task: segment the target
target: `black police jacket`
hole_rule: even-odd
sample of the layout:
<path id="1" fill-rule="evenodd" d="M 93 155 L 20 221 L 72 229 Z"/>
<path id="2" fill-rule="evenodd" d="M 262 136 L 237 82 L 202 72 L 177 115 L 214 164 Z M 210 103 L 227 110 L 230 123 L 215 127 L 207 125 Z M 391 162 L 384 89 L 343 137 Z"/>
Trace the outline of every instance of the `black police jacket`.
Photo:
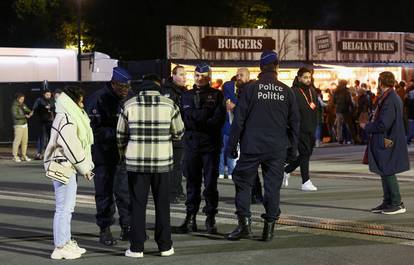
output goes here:
<path id="1" fill-rule="evenodd" d="M 280 153 L 284 154 L 289 147 L 296 153 L 297 147 L 300 119 L 295 96 L 292 90 L 288 86 L 277 80 L 277 76 L 275 72 L 262 72 L 259 76 L 257 81 L 248 84 L 240 95 L 239 101 L 235 111 L 235 116 L 230 131 L 230 136 L 226 152 L 228 156 L 237 149 L 237 145 L 240 141 L 240 149 L 241 153 L 250 154 Z"/>
<path id="2" fill-rule="evenodd" d="M 223 96 L 221 91 L 213 89 L 209 85 L 199 88 L 195 86 L 192 90 L 188 90 L 182 95 L 181 102 L 182 116 L 185 127 L 185 131 L 184 136 L 183 143 L 185 150 L 207 152 L 220 151 L 222 143 L 221 129 L 224 123 L 225 117 L 225 105 Z"/>
<path id="3" fill-rule="evenodd" d="M 171 76 L 166 83 L 161 89 L 161 94 L 169 98 L 174 101 L 175 104 L 179 107 L 181 112 L 181 99 L 182 95 L 186 90 L 186 88 L 177 85 L 173 82 Z M 182 148 L 182 140 L 177 140 L 179 141 L 173 141 L 173 148 Z"/>
<path id="4" fill-rule="evenodd" d="M 92 146 L 92 158 L 95 165 L 100 165 L 104 164 L 109 165 L 116 165 L 119 161 L 120 158 L 117 146 L 116 135 L 116 129 L 119 115 L 123 107 L 125 101 L 133 96 L 133 92 L 130 92 L 126 99 L 120 99 L 112 90 L 109 83 L 86 99 L 87 100 L 85 109 L 89 116 L 94 135 L 94 143 Z"/>

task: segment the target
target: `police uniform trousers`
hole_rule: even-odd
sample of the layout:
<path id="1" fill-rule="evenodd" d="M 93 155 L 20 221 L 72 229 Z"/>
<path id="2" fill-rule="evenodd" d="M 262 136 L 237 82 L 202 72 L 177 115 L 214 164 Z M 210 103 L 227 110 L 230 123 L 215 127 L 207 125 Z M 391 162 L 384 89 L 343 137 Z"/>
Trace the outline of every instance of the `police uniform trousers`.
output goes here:
<path id="1" fill-rule="evenodd" d="M 169 194 L 170 190 L 169 175 L 168 173 L 141 173 L 128 171 L 128 179 L 131 202 L 132 214 L 131 219 L 130 242 L 130 250 L 134 252 L 142 252 L 144 249 L 144 243 L 146 239 L 146 211 L 149 189 L 151 187 L 155 208 L 155 229 L 154 238 L 160 251 L 168 251 L 172 246 L 171 234 L 170 217 L 170 207 Z"/>
<path id="2" fill-rule="evenodd" d="M 181 147 L 173 147 L 173 156 L 174 164 L 173 169 L 169 172 L 170 178 L 170 184 L 171 188 L 170 195 L 170 199 L 175 199 L 177 198 L 184 193 L 182 185 L 182 181 L 183 171 L 182 166 L 183 152 L 183 148 Z"/>
<path id="3" fill-rule="evenodd" d="M 130 211 L 131 213 L 128 185 L 128 180 L 125 163 L 117 165 L 97 165 L 94 170 L 95 175 L 94 179 L 95 189 L 95 199 L 97 212 L 96 217 L 96 223 L 101 229 L 106 228 L 114 224 L 115 204 L 118 210 L 120 227 L 126 227 L 130 225 Z"/>
<path id="4" fill-rule="evenodd" d="M 252 188 L 256 179 L 259 166 L 260 164 L 263 172 L 264 190 L 264 194 L 263 203 L 266 213 L 261 216 L 267 221 L 271 222 L 278 219 L 280 215 L 280 210 L 279 206 L 280 198 L 280 191 L 283 179 L 283 172 L 286 155 L 286 151 L 282 152 L 265 154 L 242 154 L 237 162 L 233 175 L 233 181 L 236 187 L 236 215 L 244 217 L 251 217 L 250 206 Z"/>
<path id="5" fill-rule="evenodd" d="M 314 145 L 315 143 L 315 139 L 314 134 L 310 133 L 300 133 L 298 147 L 299 156 L 295 160 L 291 162 L 286 166 L 285 171 L 286 173 L 290 173 L 294 171 L 296 168 L 300 166 L 301 175 L 302 179 L 302 184 L 306 182 L 310 179 L 309 174 L 309 164 L 310 158 L 312 154 Z"/>
<path id="6" fill-rule="evenodd" d="M 202 212 L 209 216 L 217 214 L 218 200 L 217 182 L 219 174 L 219 167 L 220 153 L 219 151 L 207 152 L 197 152 L 185 150 L 183 164 L 183 171 L 187 182 L 186 183 L 187 194 L 186 205 L 187 213 L 192 214 L 197 214 L 199 210 L 201 199 L 201 187 L 204 179 L 204 189 L 203 194 L 206 204 Z"/>

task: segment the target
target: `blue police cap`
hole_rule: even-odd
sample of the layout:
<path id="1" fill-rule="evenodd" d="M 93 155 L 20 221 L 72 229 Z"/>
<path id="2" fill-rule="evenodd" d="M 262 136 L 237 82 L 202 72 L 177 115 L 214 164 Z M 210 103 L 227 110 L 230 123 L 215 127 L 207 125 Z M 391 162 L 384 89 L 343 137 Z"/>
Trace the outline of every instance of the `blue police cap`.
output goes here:
<path id="1" fill-rule="evenodd" d="M 260 66 L 262 67 L 264 65 L 270 64 L 278 61 L 278 56 L 276 52 L 272 50 L 267 50 L 262 53 L 260 59 Z"/>
<path id="2" fill-rule="evenodd" d="M 195 69 L 196 72 L 203 73 L 207 73 L 211 71 L 211 70 L 210 66 L 206 63 L 201 63 L 197 65 Z"/>
<path id="3" fill-rule="evenodd" d="M 128 71 L 121 67 L 114 67 L 113 70 L 112 81 L 114 81 L 122 83 L 129 83 L 131 80 L 132 79 L 131 76 L 128 72 Z"/>

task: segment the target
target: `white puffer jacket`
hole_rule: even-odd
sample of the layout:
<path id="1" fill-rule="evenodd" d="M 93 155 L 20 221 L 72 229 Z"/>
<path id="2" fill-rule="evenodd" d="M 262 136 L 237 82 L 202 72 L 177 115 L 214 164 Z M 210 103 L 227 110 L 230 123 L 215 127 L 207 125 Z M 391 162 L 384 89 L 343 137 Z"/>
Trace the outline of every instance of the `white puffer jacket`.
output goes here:
<path id="1" fill-rule="evenodd" d="M 57 114 L 53 122 L 50 139 L 44 154 L 44 167 L 47 171 L 50 161 L 54 160 L 65 166 L 73 166 L 79 174 L 83 175 L 89 172 L 93 169 L 94 165 L 91 158 L 91 153 L 87 154 L 90 150 L 85 150 L 82 146 L 80 141 L 77 136 L 77 129 L 76 125 L 69 115 L 65 113 L 57 113 Z"/>

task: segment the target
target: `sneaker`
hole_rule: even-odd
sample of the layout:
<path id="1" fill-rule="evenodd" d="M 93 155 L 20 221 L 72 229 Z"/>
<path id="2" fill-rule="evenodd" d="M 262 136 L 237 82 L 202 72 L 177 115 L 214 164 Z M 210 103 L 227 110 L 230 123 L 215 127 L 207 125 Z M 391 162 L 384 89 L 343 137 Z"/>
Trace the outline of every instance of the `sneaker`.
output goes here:
<path id="1" fill-rule="evenodd" d="M 125 253 L 126 258 L 127 257 L 136 258 L 143 258 L 143 252 L 133 252 L 129 249 L 127 249 Z"/>
<path id="2" fill-rule="evenodd" d="M 28 162 L 32 160 L 32 159 L 26 156 L 27 157 L 22 157 L 22 161 L 27 161 Z"/>
<path id="3" fill-rule="evenodd" d="M 13 161 L 18 163 L 22 161 L 19 157 L 15 157 L 14 156 Z"/>
<path id="4" fill-rule="evenodd" d="M 70 240 L 68 243 L 73 249 L 81 254 L 85 254 L 86 253 L 86 249 L 84 248 L 79 247 L 76 241 L 74 240 Z"/>
<path id="5" fill-rule="evenodd" d="M 58 260 L 61 259 L 76 259 L 81 257 L 81 253 L 80 253 L 74 249 L 72 245 L 68 242 L 66 245 L 61 248 L 55 248 L 52 254 L 51 253 L 51 258 L 54 259 Z"/>
<path id="6" fill-rule="evenodd" d="M 301 191 L 317 191 L 317 187 L 313 185 L 313 183 L 309 180 L 307 181 L 303 184 L 302 185 L 301 189 L 303 190 Z"/>
<path id="7" fill-rule="evenodd" d="M 373 213 L 382 213 L 383 210 L 390 207 L 389 205 L 383 202 L 382 204 L 376 207 L 371 209 L 370 211 Z"/>
<path id="8" fill-rule="evenodd" d="M 283 182 L 283 187 L 288 187 L 288 179 L 290 178 L 290 174 L 288 173 L 284 173 Z"/>
<path id="9" fill-rule="evenodd" d="M 403 203 L 402 203 L 398 206 L 390 206 L 385 209 L 382 210 L 382 214 L 392 215 L 397 214 L 405 213 L 406 211 L 406 209 Z"/>
<path id="10" fill-rule="evenodd" d="M 35 160 L 43 160 L 43 155 L 39 153 L 37 154 L 36 155 L 34 159 Z"/>
<path id="11" fill-rule="evenodd" d="M 227 175 L 227 179 L 231 179 L 230 180 L 232 179 L 232 175 Z"/>
<path id="12" fill-rule="evenodd" d="M 219 177 L 219 179 L 224 179 L 224 174 L 220 174 Z"/>
<path id="13" fill-rule="evenodd" d="M 166 251 L 161 251 L 161 253 L 160 253 L 162 257 L 166 257 L 170 256 L 174 254 L 174 249 L 175 248 L 171 247 L 172 248 Z"/>

